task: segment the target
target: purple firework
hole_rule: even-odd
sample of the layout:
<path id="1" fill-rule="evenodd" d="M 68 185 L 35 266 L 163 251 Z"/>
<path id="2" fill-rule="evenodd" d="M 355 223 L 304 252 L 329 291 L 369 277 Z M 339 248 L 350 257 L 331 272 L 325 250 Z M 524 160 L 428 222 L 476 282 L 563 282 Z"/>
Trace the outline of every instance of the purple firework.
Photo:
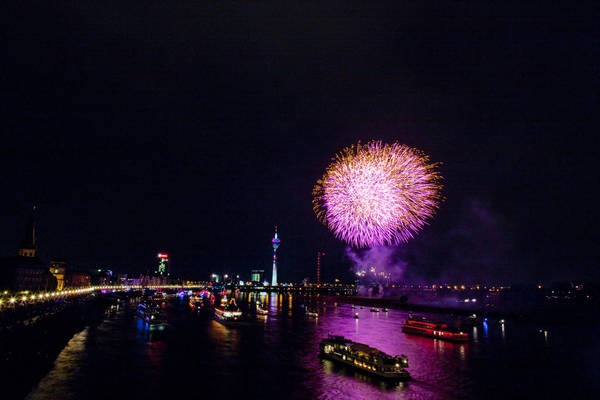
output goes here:
<path id="1" fill-rule="evenodd" d="M 317 182 L 313 190 L 313 208 L 319 220 L 329 228 L 336 237 L 357 248 L 372 247 L 397 244 L 409 240 L 420 230 L 435 213 L 441 200 L 441 177 L 437 170 L 438 164 L 429 162 L 429 157 L 419 150 L 397 143 L 385 144 L 380 141 L 372 141 L 366 144 L 359 144 L 348 147 L 337 153 L 323 175 Z"/>

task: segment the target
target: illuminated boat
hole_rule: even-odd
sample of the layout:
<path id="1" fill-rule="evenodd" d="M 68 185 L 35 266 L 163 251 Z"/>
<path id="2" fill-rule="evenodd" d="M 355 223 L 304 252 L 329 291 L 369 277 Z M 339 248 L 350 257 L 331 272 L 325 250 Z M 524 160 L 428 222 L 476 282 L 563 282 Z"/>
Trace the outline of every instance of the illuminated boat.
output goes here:
<path id="1" fill-rule="evenodd" d="M 392 356 L 365 344 L 354 342 L 341 336 L 328 335 L 330 336 L 320 342 L 320 355 L 324 358 L 343 364 L 347 365 L 360 371 L 386 380 L 403 380 L 411 378 L 408 372 L 408 359 L 406 355 Z"/>
<path id="2" fill-rule="evenodd" d="M 469 340 L 469 335 L 465 332 L 451 328 L 445 323 L 428 320 L 426 317 L 417 317 L 409 316 L 402 328 L 403 333 L 412 334 L 450 341 L 458 341 L 463 342 Z"/>
<path id="3" fill-rule="evenodd" d="M 375 312 L 377 313 L 381 311 L 377 308 L 372 308 L 371 307 L 370 312 Z"/>
<path id="4" fill-rule="evenodd" d="M 227 296 L 223 296 L 221 300 L 220 305 L 215 307 L 214 314 L 214 318 L 218 321 L 225 324 L 238 322 L 242 320 L 242 312 L 239 308 L 233 297 L 231 300 L 227 300 Z"/>
<path id="5" fill-rule="evenodd" d="M 137 307 L 137 316 L 142 319 L 145 323 L 149 324 L 151 328 L 159 328 L 164 329 L 167 324 L 167 320 L 164 312 L 161 307 L 161 303 L 153 300 L 147 300 L 139 303 Z"/>
<path id="6" fill-rule="evenodd" d="M 317 311 L 315 310 L 307 309 L 306 312 L 307 317 L 318 318 L 319 315 Z"/>
<path id="7" fill-rule="evenodd" d="M 188 304 L 191 310 L 194 311 L 198 311 L 204 308 L 204 302 L 202 298 L 199 296 L 193 295 L 189 297 L 189 301 Z"/>
<path id="8" fill-rule="evenodd" d="M 262 307 L 260 303 L 261 302 L 256 302 L 256 314 L 260 316 L 265 316 L 269 314 L 269 311 L 263 308 Z"/>

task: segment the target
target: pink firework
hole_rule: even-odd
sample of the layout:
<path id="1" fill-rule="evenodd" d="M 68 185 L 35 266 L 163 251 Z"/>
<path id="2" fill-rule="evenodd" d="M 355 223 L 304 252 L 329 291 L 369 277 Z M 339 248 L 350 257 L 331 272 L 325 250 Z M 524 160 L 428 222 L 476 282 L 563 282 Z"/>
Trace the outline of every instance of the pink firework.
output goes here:
<path id="1" fill-rule="evenodd" d="M 441 177 L 437 171 L 438 164 L 429 162 L 429 157 L 420 151 L 398 143 L 385 144 L 380 141 L 372 141 L 366 144 L 358 144 L 344 149 L 335 156 L 322 177 L 316 184 L 313 190 L 313 208 L 319 220 L 331 230 L 336 237 L 358 248 L 392 245 L 407 241 L 420 231 L 427 222 L 435 213 L 441 200 Z"/>

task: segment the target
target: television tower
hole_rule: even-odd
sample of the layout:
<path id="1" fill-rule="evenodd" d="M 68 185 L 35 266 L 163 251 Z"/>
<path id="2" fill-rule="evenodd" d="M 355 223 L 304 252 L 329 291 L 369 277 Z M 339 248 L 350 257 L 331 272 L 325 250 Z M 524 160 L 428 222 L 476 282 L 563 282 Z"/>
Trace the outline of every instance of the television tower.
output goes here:
<path id="1" fill-rule="evenodd" d="M 272 280 L 271 285 L 273 286 L 277 286 L 277 257 L 276 253 L 278 248 L 280 244 L 280 239 L 278 238 L 277 227 L 276 225 L 275 227 L 275 232 L 274 236 L 272 240 L 273 252 L 273 265 Z"/>

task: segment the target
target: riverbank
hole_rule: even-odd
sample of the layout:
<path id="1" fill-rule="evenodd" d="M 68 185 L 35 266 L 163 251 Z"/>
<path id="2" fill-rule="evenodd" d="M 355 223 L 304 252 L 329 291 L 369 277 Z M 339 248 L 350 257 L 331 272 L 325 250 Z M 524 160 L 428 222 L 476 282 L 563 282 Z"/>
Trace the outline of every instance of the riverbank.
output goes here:
<path id="1" fill-rule="evenodd" d="M 547 324 L 598 324 L 597 317 L 600 306 L 592 301 L 588 304 L 566 303 L 557 304 L 551 303 L 533 306 L 529 304 L 525 304 L 521 307 L 503 308 L 499 307 L 491 308 L 481 306 L 472 306 L 466 307 L 458 305 L 453 307 L 448 305 L 444 306 L 438 304 L 416 303 L 405 298 L 391 297 L 377 297 L 347 296 L 345 300 L 359 306 L 385 308 L 427 313 L 448 314 L 464 317 L 473 314 L 483 317 L 512 319 L 517 320 L 530 320 Z"/>
<path id="2" fill-rule="evenodd" d="M 25 319 L 19 318 L 28 315 L 15 313 L 11 315 L 5 314 L 4 319 L 13 323 L 6 325 L 0 334 L 0 375 L 4 381 L 11 384 L 3 390 L 2 399 L 23 399 L 31 389 L 47 372 L 52 366 L 56 357 L 73 335 L 86 327 L 101 321 L 105 310 L 111 301 L 107 296 L 89 294 L 84 296 L 50 304 L 40 305 L 37 310 L 39 314 Z"/>

